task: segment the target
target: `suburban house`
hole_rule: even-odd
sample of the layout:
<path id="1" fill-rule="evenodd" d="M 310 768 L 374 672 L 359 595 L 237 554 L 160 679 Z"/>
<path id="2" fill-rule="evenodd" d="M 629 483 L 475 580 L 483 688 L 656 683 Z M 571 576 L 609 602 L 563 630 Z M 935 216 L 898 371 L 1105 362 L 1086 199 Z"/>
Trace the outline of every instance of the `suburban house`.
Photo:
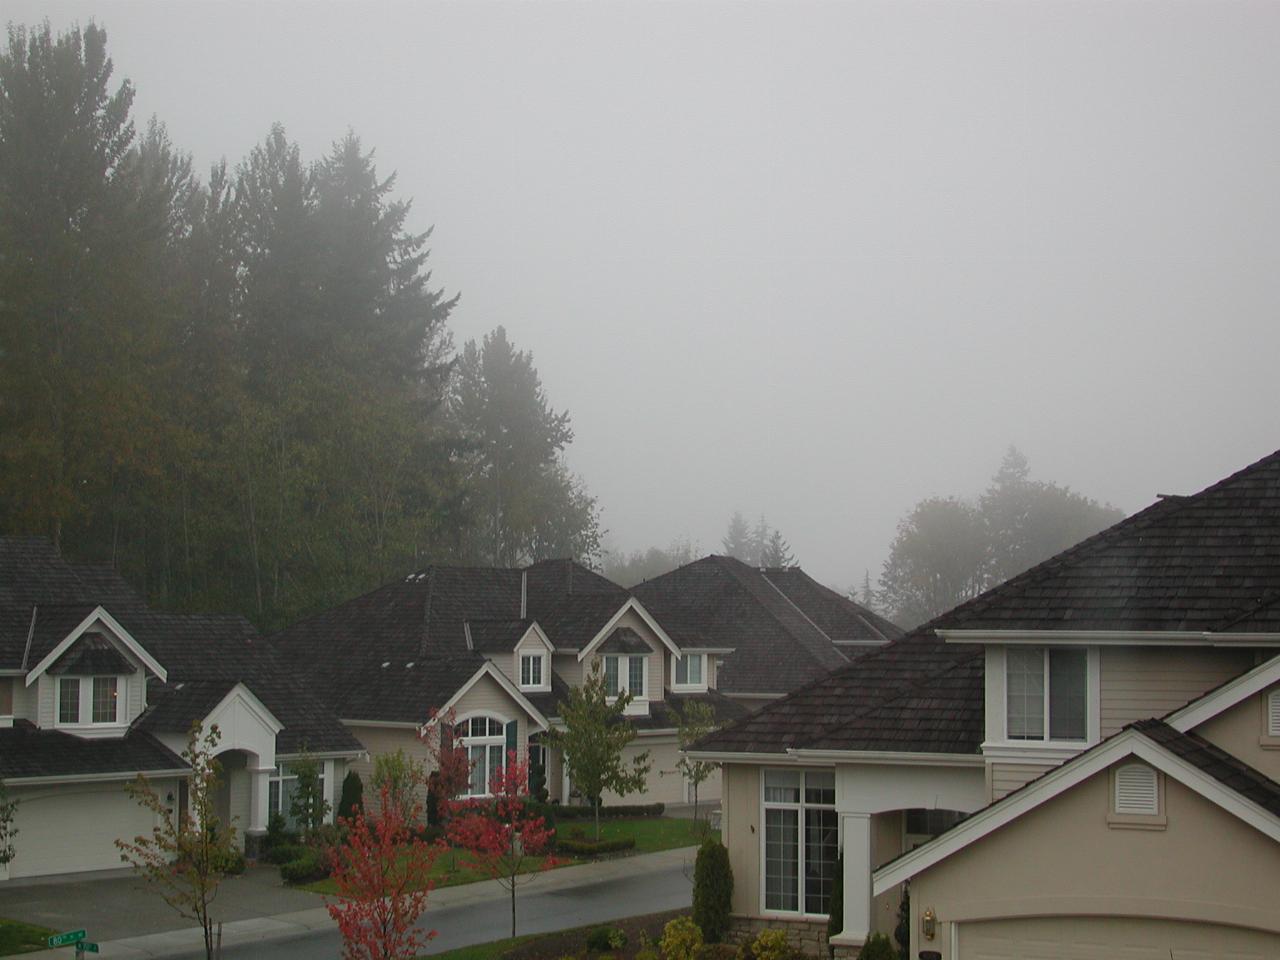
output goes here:
<path id="1" fill-rule="evenodd" d="M 324 764 L 325 788 L 332 806 L 346 765 L 365 749 L 328 709 L 278 665 L 251 625 L 240 617 L 167 614 L 152 611 L 108 565 L 69 564 L 45 539 L 0 537 L 0 778 L 17 804 L 16 858 L 0 868 L 0 880 L 121 867 L 115 840 L 152 832 L 153 816 L 127 795 L 123 784 L 145 774 L 176 813 L 186 807 L 188 766 L 180 756 L 193 723 L 220 728 L 218 756 L 225 772 L 218 811 L 250 845 L 265 832 L 270 812 L 288 813 L 293 779 L 289 764 L 306 752 Z"/>
<path id="2" fill-rule="evenodd" d="M 994 958 L 1280 957 L 1280 584 L 1280 458 L 1278 452 L 1195 495 L 1170 497 L 699 742 L 692 755 L 724 761 L 723 824 L 735 880 L 733 908 L 737 932 L 782 925 L 813 948 L 825 941 L 825 918 L 841 850 L 843 930 L 832 946 L 850 956 L 873 930 L 893 934 L 906 891 L 911 957 L 951 960 Z"/>
<path id="3" fill-rule="evenodd" d="M 631 590 L 662 623 L 679 624 L 718 645 L 734 648 L 719 667 L 718 688 L 722 694 L 753 709 L 825 675 L 871 649 L 903 636 L 895 624 L 810 578 L 800 567 L 757 569 L 731 557 L 711 555 L 637 585 Z"/>

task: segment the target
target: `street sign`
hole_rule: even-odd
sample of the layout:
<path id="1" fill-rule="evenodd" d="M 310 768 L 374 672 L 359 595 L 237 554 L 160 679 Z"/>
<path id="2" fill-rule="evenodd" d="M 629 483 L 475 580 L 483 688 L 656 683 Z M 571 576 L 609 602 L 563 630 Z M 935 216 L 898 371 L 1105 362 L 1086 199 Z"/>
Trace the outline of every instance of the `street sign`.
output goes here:
<path id="1" fill-rule="evenodd" d="M 96 953 L 100 952 L 99 944 L 95 942 L 85 941 L 80 941 L 75 944 L 77 955 L 81 954 L 85 952 Z"/>
<path id="2" fill-rule="evenodd" d="M 49 947 L 56 947 L 70 945 L 86 939 L 87 931 L 83 929 L 54 935 L 49 937 L 47 942 Z"/>

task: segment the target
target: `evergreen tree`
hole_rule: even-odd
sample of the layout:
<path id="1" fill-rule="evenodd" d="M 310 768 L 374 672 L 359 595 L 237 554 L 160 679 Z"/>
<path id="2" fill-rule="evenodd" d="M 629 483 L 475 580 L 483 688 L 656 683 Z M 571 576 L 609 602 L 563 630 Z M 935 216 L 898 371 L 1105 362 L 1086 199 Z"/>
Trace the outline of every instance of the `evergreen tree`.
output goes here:
<path id="1" fill-rule="evenodd" d="M 768 568 L 788 568 L 796 565 L 796 561 L 788 543 L 778 529 L 772 529 L 765 544 L 760 559 L 760 566 Z"/>
<path id="2" fill-rule="evenodd" d="M 750 564 L 754 563 L 754 559 L 750 528 L 743 514 L 739 511 L 735 511 L 731 517 L 726 535 L 722 542 L 723 551 L 725 555 Z"/>

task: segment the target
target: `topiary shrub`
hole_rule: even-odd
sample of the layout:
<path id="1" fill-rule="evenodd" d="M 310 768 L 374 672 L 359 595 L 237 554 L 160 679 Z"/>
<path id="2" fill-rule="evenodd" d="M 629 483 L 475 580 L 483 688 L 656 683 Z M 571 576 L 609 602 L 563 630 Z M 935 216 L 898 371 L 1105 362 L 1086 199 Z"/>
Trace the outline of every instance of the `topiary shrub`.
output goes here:
<path id="1" fill-rule="evenodd" d="M 904 883 L 902 898 L 899 905 L 897 916 L 897 921 L 894 932 L 894 938 L 898 944 L 898 952 L 899 960 L 905 960 L 909 957 L 911 920 L 910 915 L 910 900 L 909 883 Z"/>
<path id="2" fill-rule="evenodd" d="M 714 838 L 707 838 L 700 847 L 695 862 L 692 907 L 692 918 L 701 930 L 706 942 L 720 943 L 728 929 L 733 883 L 733 877 L 727 850 L 724 845 Z"/>
<path id="3" fill-rule="evenodd" d="M 326 878 L 330 871 L 330 866 L 327 858 L 314 849 L 307 848 L 303 856 L 280 866 L 281 879 L 286 883 L 295 885 L 312 882 Z"/>
<path id="4" fill-rule="evenodd" d="M 795 956 L 796 952 L 789 941 L 785 930 L 779 929 L 766 929 L 759 934 L 751 945 L 751 951 L 755 960 L 790 960 Z"/>
<path id="5" fill-rule="evenodd" d="M 865 942 L 859 954 L 859 960 L 899 960 L 899 953 L 892 945 L 888 937 L 882 933 L 872 933 Z"/>
<path id="6" fill-rule="evenodd" d="M 586 945 L 589 949 L 601 952 L 621 950 L 627 945 L 628 939 L 624 931 L 615 927 L 604 926 L 593 929 L 587 936 Z"/>
<path id="7" fill-rule="evenodd" d="M 669 921 L 664 927 L 659 946 L 665 960 L 696 960 L 704 942 L 703 933 L 690 917 L 682 916 Z"/>
<path id="8" fill-rule="evenodd" d="M 343 780 L 341 794 L 337 811 L 337 817 L 348 820 L 353 818 L 357 809 L 361 807 L 363 802 L 363 785 L 362 780 L 357 771 L 350 769 Z"/>
<path id="9" fill-rule="evenodd" d="M 288 831 L 285 817 L 278 812 L 273 812 L 269 815 L 267 830 L 263 843 L 264 849 L 268 849 L 283 843 L 297 843 L 298 835 L 295 831 Z"/>

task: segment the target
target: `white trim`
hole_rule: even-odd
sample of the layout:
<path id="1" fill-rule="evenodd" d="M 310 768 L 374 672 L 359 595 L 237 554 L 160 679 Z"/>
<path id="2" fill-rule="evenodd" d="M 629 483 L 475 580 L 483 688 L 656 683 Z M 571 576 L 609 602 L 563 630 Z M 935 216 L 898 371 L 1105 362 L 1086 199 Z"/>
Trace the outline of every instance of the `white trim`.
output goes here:
<path id="1" fill-rule="evenodd" d="M 535 722 L 539 729 L 544 731 L 549 728 L 548 720 L 528 699 L 510 679 L 490 661 L 486 660 L 476 672 L 438 710 L 436 715 L 417 728 L 424 731 L 434 725 L 438 716 L 447 712 L 484 676 L 489 676 L 497 682 Z"/>
<path id="2" fill-rule="evenodd" d="M 974 754 L 955 754 L 931 752 L 914 753 L 879 751 L 849 751 L 796 748 L 789 748 L 787 753 L 799 762 L 808 762 L 819 760 L 844 764 L 867 764 L 913 766 L 966 767 L 980 767 L 985 765 L 984 757 Z"/>
<path id="3" fill-rule="evenodd" d="M 357 757 L 368 754 L 368 750 L 353 750 L 351 751 L 335 751 L 315 752 L 309 751 L 285 754 L 277 753 L 276 757 L 277 763 L 295 761 L 304 757 L 317 760 L 333 760 Z M 258 771 L 275 769 L 272 767 L 258 767 Z M 416 729 L 417 725 L 409 725 Z"/>
<path id="4" fill-rule="evenodd" d="M 671 667 L 670 672 L 671 686 L 672 692 L 706 692 L 708 688 L 708 679 L 710 670 L 707 654 L 685 649 L 680 655 L 673 655 L 670 659 Z M 699 657 L 701 661 L 700 673 L 701 681 L 694 683 L 681 683 L 676 680 L 678 665 L 685 657 Z"/>
<path id="5" fill-rule="evenodd" d="M 1043 629 L 1033 630 L 994 630 L 936 629 L 935 633 L 946 642 L 972 644 L 1041 645 L 1172 646 L 1224 646 L 1247 645 L 1280 646 L 1280 634 L 1272 632 L 1240 633 L 1223 633 L 1211 631 L 1146 631 Z"/>
<path id="6" fill-rule="evenodd" d="M 141 775 L 149 779 L 155 779 L 167 777 L 189 777 L 192 771 L 188 766 L 183 768 L 140 771 L 121 771 L 92 774 L 65 774 L 40 777 L 9 777 L 4 780 L 7 787 L 31 786 L 65 783 L 88 783 L 133 780 Z"/>
<path id="7" fill-rule="evenodd" d="M 116 635 L 117 639 L 163 682 L 167 682 L 167 671 L 101 606 L 97 606 L 88 616 L 61 641 L 33 668 L 27 673 L 25 683 L 28 687 L 58 659 L 91 626 L 96 622 L 100 622 Z"/>
<path id="8" fill-rule="evenodd" d="M 986 741 L 981 746 L 983 757 L 990 761 L 1041 764 L 1057 766 L 1090 749 L 1091 745 L 1084 741 Z"/>
<path id="9" fill-rule="evenodd" d="M 551 691 L 551 659 L 556 651 L 554 646 L 535 620 L 522 636 L 513 649 L 514 673 L 520 690 L 543 693 Z M 541 682 L 534 684 L 524 684 L 522 662 L 525 656 L 541 659 Z M 536 652 L 530 652 L 525 643 L 532 637 L 542 648 Z"/>
<path id="10" fill-rule="evenodd" d="M 410 721 L 380 721 L 339 718 L 339 722 L 348 726 L 363 726 L 373 728 L 421 730 L 424 724 Z"/>
<path id="11" fill-rule="evenodd" d="M 83 738 L 105 737 L 122 734 L 129 727 L 128 692 L 128 682 L 131 674 L 107 674 L 85 675 L 74 674 L 53 676 L 53 728 L 70 732 Z M 96 721 L 92 719 L 94 699 L 94 686 L 99 679 L 112 679 L 116 681 L 115 700 L 115 718 L 108 721 Z M 61 691 L 63 683 L 73 680 L 78 686 L 77 720 L 64 722 L 61 717 Z"/>
<path id="12" fill-rule="evenodd" d="M 682 653 L 699 653 L 717 656 L 726 656 L 735 652 L 737 648 L 733 647 L 690 646 L 686 645 L 681 647 Z"/>
<path id="13" fill-rule="evenodd" d="M 1078 740 L 1049 740 L 1050 722 L 1050 699 L 1051 679 L 1049 670 L 1050 656 L 1054 644 L 1032 644 L 1043 649 L 1043 738 L 1012 739 L 1008 735 L 1008 647 L 987 650 L 996 655 L 986 657 L 986 666 L 991 667 L 993 660 L 998 662 L 998 684 L 984 684 L 987 716 L 995 714 L 996 724 L 987 724 L 987 736 L 995 729 L 1001 739 L 990 741 L 995 747 L 1016 753 L 1019 745 L 1027 745 L 1021 754 L 1030 758 L 1038 749 L 1048 752 L 1072 750 L 1077 753 L 1100 741 L 1100 649 L 1093 645 L 1085 647 L 1086 657 L 1086 736 Z M 994 691 L 1001 701 L 997 705 L 989 702 Z"/>
<path id="14" fill-rule="evenodd" d="M 758 799 L 759 823 L 759 913 L 760 917 L 793 920 L 814 920 L 828 917 L 827 913 L 809 913 L 804 910 L 806 870 L 805 856 L 806 838 L 804 814 L 807 809 L 831 810 L 835 814 L 837 825 L 836 862 L 838 866 L 842 839 L 840 832 L 842 816 L 836 804 L 810 804 L 805 801 L 805 773 L 827 773 L 826 767 L 815 768 L 811 765 L 800 769 L 783 768 L 780 772 L 795 773 L 799 776 L 798 799 L 795 803 L 765 800 L 765 769 L 760 771 Z M 767 827 L 765 812 L 770 808 L 795 811 L 797 816 L 796 859 L 796 875 L 797 911 L 766 907 L 767 885 L 767 864 L 766 849 Z M 837 788 L 833 775 L 833 795 Z"/>
<path id="15" fill-rule="evenodd" d="M 284 728 L 283 724 L 252 691 L 244 682 L 237 682 L 217 704 L 201 720 L 202 728 L 207 720 L 225 707 L 234 699 L 239 698 L 243 700 L 246 707 L 262 725 L 271 730 L 273 736 L 277 736 Z M 229 746 L 221 749 L 242 749 L 237 747 Z"/>
<path id="16" fill-rule="evenodd" d="M 645 608 L 637 598 L 631 596 L 606 623 L 590 642 L 584 646 L 578 654 L 579 663 L 585 659 L 598 645 L 604 641 L 623 616 L 629 611 L 634 611 L 673 654 L 678 655 L 682 652 L 679 647 Z"/>
<path id="17" fill-rule="evenodd" d="M 1181 732 L 1187 732 L 1258 693 L 1280 680 L 1280 656 L 1277 656 L 1236 677 L 1214 690 L 1165 716 L 1165 722 Z"/>
<path id="18" fill-rule="evenodd" d="M 1138 757 L 1239 818 L 1280 844 L 1280 818 L 1226 787 L 1133 729 L 1127 729 L 1073 761 L 1047 773 L 1020 790 L 1006 796 L 932 841 L 897 859 L 874 873 L 874 894 L 878 895 L 921 872 L 1089 778 L 1102 772 L 1126 756 Z"/>

